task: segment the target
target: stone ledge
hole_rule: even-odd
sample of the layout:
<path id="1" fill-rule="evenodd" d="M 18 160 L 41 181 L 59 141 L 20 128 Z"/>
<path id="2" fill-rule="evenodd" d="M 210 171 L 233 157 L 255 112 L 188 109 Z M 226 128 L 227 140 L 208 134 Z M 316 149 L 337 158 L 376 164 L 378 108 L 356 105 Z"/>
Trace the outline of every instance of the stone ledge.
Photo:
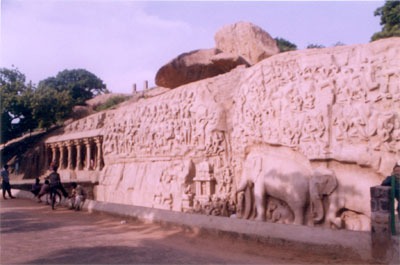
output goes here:
<path id="1" fill-rule="evenodd" d="M 147 223 L 155 223 L 164 226 L 178 226 L 190 231 L 193 231 L 200 234 L 208 234 L 220 236 L 227 236 L 243 240 L 248 240 L 277 245 L 284 247 L 300 249 L 308 252 L 312 251 L 317 253 L 331 255 L 339 255 L 344 257 L 362 259 L 366 261 L 372 261 L 371 236 L 369 232 L 364 232 L 341 230 L 335 230 L 323 228 L 293 225 L 288 225 L 254 221 L 222 217 L 183 213 L 137 206 L 119 204 L 90 200 L 86 200 L 83 209 L 92 212 L 102 213 L 114 215 L 136 220 Z M 21 198 L 32 199 L 35 197 L 30 192 L 18 190 L 12 190 L 14 195 Z M 393 238 L 394 247 L 400 245 L 400 238 Z"/>
<path id="2" fill-rule="evenodd" d="M 76 182 L 76 183 L 81 185 L 87 192 L 88 194 L 88 198 L 90 199 L 94 198 L 94 196 L 93 192 L 94 186 L 98 184 L 97 182 L 93 182 L 89 180 L 65 180 L 67 181 L 62 181 L 63 186 L 66 191 L 70 194 L 73 188 L 72 187 L 72 182 Z M 29 194 L 33 194 L 29 191 L 31 190 L 33 184 L 35 183 L 35 179 L 28 179 L 26 180 L 12 181 L 11 184 L 11 188 L 16 190 L 16 191 L 20 190 L 28 192 Z M 43 184 L 43 180 L 42 179 L 41 184 Z M 0 189 L 1 187 L 1 182 L 0 184 Z"/>

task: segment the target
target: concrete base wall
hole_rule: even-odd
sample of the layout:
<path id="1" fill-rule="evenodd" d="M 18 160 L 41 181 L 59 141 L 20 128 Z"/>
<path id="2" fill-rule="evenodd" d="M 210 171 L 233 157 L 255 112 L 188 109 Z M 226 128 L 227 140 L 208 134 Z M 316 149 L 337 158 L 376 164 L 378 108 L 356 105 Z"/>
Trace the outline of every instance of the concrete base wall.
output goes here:
<path id="1" fill-rule="evenodd" d="M 144 222 L 157 223 L 163 225 L 177 225 L 201 233 L 208 233 L 220 235 L 228 235 L 247 240 L 255 240 L 264 243 L 276 244 L 287 247 L 303 248 L 308 251 L 312 250 L 319 253 L 332 254 L 361 258 L 367 260 L 371 260 L 371 241 L 369 232 L 358 232 L 342 230 L 336 230 L 304 226 L 279 224 L 246 220 L 241 219 L 183 213 L 151 208 L 94 201 L 86 201 L 84 208 L 91 212 L 101 212 L 136 219 Z"/>
<path id="2" fill-rule="evenodd" d="M 272 244 L 290 248 L 303 249 L 307 252 L 313 251 L 321 254 L 336 255 L 358 258 L 368 261 L 372 260 L 371 236 L 370 232 L 360 232 L 344 230 L 335 230 L 323 228 L 293 225 L 289 225 L 245 220 L 241 219 L 191 214 L 151 208 L 96 201 L 90 200 L 86 200 L 83 209 L 92 212 L 106 213 L 136 220 L 148 223 L 155 223 L 168 226 L 179 226 L 190 231 L 209 234 L 230 236 L 237 239 L 259 241 L 257 242 Z M 390 257 L 392 261 L 399 261 L 399 253 L 400 241 L 398 237 L 392 237 L 393 244 Z M 33 195 L 29 192 L 18 190 L 12 190 L 14 195 L 22 198 L 33 199 Z"/>

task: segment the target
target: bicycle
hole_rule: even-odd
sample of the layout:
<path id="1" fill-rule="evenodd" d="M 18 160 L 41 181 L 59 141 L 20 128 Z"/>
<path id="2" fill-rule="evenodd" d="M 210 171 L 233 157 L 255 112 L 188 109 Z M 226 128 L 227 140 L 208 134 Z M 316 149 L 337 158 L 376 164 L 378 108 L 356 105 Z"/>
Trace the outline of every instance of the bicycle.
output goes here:
<path id="1" fill-rule="evenodd" d="M 55 210 L 55 207 L 59 206 L 61 203 L 62 198 L 60 193 L 56 190 L 58 189 L 53 189 L 55 190 L 49 190 L 51 191 L 47 194 L 47 198 L 46 199 L 48 204 L 50 204 L 52 208 L 52 210 Z"/>

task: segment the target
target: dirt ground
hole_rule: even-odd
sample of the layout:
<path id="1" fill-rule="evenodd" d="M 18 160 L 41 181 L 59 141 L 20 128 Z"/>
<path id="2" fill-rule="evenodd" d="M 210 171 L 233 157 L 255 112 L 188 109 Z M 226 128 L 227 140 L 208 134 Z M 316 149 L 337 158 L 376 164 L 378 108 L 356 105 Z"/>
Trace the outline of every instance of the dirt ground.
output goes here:
<path id="1" fill-rule="evenodd" d="M 71 211 L 65 208 L 58 208 L 53 212 L 48 205 L 25 199 L 1 200 L 1 222 L 0 239 L 1 247 L 0 264 L 7 264 L 174 264 L 365 264 L 365 261 L 349 259 L 338 256 L 328 256 L 313 254 L 293 249 L 286 249 L 250 241 L 185 232 L 178 228 L 167 228 L 152 224 L 144 224 L 127 219 L 126 224 L 122 218 L 113 216 Z"/>

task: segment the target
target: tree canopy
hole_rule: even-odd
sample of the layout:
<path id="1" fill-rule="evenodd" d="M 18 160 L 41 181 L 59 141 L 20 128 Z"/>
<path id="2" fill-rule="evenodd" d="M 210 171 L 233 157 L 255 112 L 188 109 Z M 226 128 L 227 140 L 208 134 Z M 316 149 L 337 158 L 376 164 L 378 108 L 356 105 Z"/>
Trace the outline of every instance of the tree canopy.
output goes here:
<path id="1" fill-rule="evenodd" d="M 325 48 L 325 46 L 320 44 L 308 44 L 307 49 L 318 48 Z"/>
<path id="2" fill-rule="evenodd" d="M 59 92 L 54 89 L 47 87 L 43 87 L 37 89 L 33 96 L 31 106 L 33 118 L 37 121 L 37 126 L 40 128 L 48 128 L 55 124 L 68 118 L 72 111 L 74 105 L 74 101 L 71 95 L 67 91 L 63 91 Z"/>
<path id="3" fill-rule="evenodd" d="M 39 89 L 50 88 L 55 90 L 59 92 L 67 91 L 71 96 L 75 104 L 83 105 L 87 99 L 93 98 L 93 96 L 103 93 L 107 91 L 106 86 L 101 79 L 92 73 L 86 70 L 82 69 L 74 69 L 72 70 L 65 70 L 60 72 L 54 77 L 50 77 L 44 80 L 39 83 Z"/>
<path id="4" fill-rule="evenodd" d="M 383 6 L 376 9 L 373 16 L 380 16 L 381 20 L 380 23 L 383 27 L 381 31 L 376 33 L 371 37 L 371 42 L 379 39 L 392 37 L 396 36 L 400 36 L 400 1 L 386 1 Z"/>
<path id="5" fill-rule="evenodd" d="M 297 45 L 294 44 L 287 40 L 283 38 L 278 37 L 274 39 L 277 41 L 277 45 L 280 50 L 280 52 L 285 52 L 295 50 L 297 50 Z"/>
<path id="6" fill-rule="evenodd" d="M 26 84 L 25 75 L 21 73 L 18 69 L 14 69 L 0 68 L 0 100 L 1 122 L 1 133 L 0 142 L 5 142 L 20 135 L 23 131 L 31 130 L 37 126 L 33 119 L 30 107 L 33 91 L 32 84 Z"/>
<path id="7" fill-rule="evenodd" d="M 3 143 L 19 136 L 26 132 L 38 128 L 48 128 L 55 124 L 68 118 L 72 112 L 74 105 L 81 104 L 96 95 L 104 92 L 108 92 L 104 83 L 97 77 L 93 74 L 83 69 L 71 70 L 65 70 L 57 74 L 57 77 L 50 77 L 40 82 L 38 87 L 33 86 L 31 82 L 26 83 L 26 77 L 16 68 L 12 69 L 0 68 L 0 90 L 1 132 L 0 142 Z"/>

